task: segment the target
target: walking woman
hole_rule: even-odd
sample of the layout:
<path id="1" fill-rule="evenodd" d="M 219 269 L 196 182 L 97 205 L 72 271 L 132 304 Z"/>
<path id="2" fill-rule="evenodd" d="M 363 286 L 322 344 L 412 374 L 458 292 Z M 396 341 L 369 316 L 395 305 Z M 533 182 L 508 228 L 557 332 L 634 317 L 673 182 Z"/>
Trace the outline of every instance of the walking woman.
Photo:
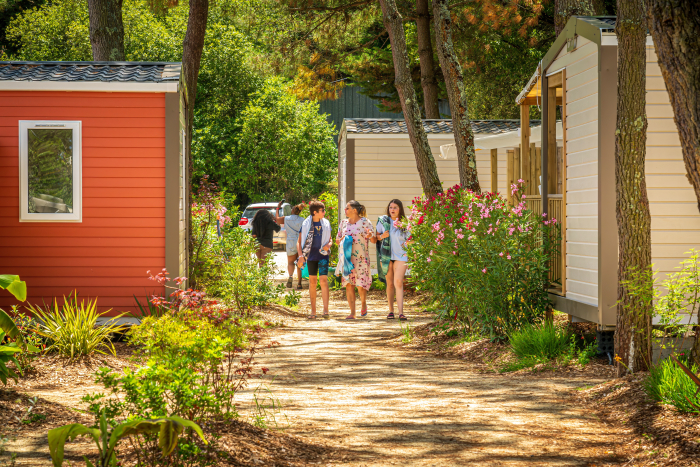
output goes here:
<path id="1" fill-rule="evenodd" d="M 377 238 L 381 242 L 377 245 L 378 257 L 378 277 L 386 279 L 386 288 L 389 311 L 387 319 L 395 319 L 393 305 L 395 295 L 400 320 L 407 320 L 403 312 L 403 301 L 404 295 L 403 284 L 408 260 L 405 248 L 408 237 L 408 232 L 394 225 L 398 221 L 406 221 L 402 202 L 397 199 L 392 199 L 387 206 L 387 214 L 379 218 L 376 229 Z"/>
<path id="2" fill-rule="evenodd" d="M 340 246 L 346 236 L 352 237 L 352 245 L 351 260 L 353 268 L 349 275 L 342 278 L 342 284 L 346 289 L 347 298 L 351 314 L 345 319 L 356 319 L 355 292 L 355 286 L 358 289 L 361 301 L 361 317 L 367 316 L 366 296 L 372 281 L 370 271 L 369 242 L 376 243 L 374 229 L 370 221 L 364 217 L 366 214 L 365 207 L 355 200 L 351 200 L 347 204 L 345 210 L 346 218 L 339 225 L 336 241 Z"/>
<path id="3" fill-rule="evenodd" d="M 298 262 L 298 268 L 304 268 L 304 262 L 308 263 L 309 279 L 309 292 L 311 308 L 311 313 L 307 318 L 316 319 L 316 292 L 317 284 L 320 280 L 323 305 L 323 319 L 329 319 L 329 287 L 327 275 L 329 268 L 329 258 L 332 242 L 332 230 L 330 222 L 325 217 L 325 206 L 322 202 L 315 200 L 309 203 L 310 216 L 303 221 L 301 234 L 297 242 L 297 249 L 300 255 Z"/>
<path id="4" fill-rule="evenodd" d="M 286 228 L 286 249 L 288 264 L 288 272 L 289 276 L 286 285 L 287 288 L 292 288 L 293 284 L 293 279 L 295 268 L 295 263 L 299 255 L 297 243 L 302 227 L 304 219 L 298 215 L 303 211 L 304 203 L 292 207 L 290 216 L 277 216 L 275 221 L 279 224 L 284 224 Z M 298 282 L 297 289 L 302 290 L 302 272 L 300 268 L 296 268 L 298 271 Z M 278 213 L 284 201 L 280 201 L 277 208 Z"/>
<path id="5" fill-rule="evenodd" d="M 281 227 L 275 220 L 272 213 L 267 209 L 259 209 L 253 218 L 252 223 L 252 236 L 257 239 L 259 245 L 255 255 L 258 257 L 260 267 L 263 265 L 266 257 L 273 249 L 273 238 L 274 232 L 280 232 Z"/>

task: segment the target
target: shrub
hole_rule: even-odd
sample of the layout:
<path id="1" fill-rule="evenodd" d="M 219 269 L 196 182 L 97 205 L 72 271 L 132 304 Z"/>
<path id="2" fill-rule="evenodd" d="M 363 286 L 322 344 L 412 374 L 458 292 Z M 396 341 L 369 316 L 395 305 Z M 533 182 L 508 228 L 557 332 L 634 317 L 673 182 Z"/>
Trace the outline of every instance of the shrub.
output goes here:
<path id="1" fill-rule="evenodd" d="M 37 333 L 46 338 L 49 344 L 45 351 L 56 351 L 59 355 L 72 358 L 91 354 L 95 352 L 102 353 L 106 350 L 116 353 L 111 342 L 111 334 L 124 332 L 125 327 L 111 323 L 98 326 L 97 320 L 111 310 L 101 313 L 96 312 L 96 300 L 78 301 L 76 294 L 72 294 L 68 298 L 64 297 L 64 304 L 60 306 L 55 298 L 53 306 L 49 305 L 43 308 L 29 304 L 28 308 L 37 320 L 36 327 Z M 118 315 L 115 319 L 123 315 Z"/>
<path id="2" fill-rule="evenodd" d="M 285 290 L 282 285 L 276 286 L 272 280 L 275 270 L 274 258 L 270 254 L 262 267 L 258 267 L 258 261 L 255 255 L 258 243 L 249 233 L 230 222 L 231 216 L 238 217 L 238 212 L 228 211 L 223 205 L 223 195 L 215 192 L 216 187 L 205 178 L 201 181 L 197 199 L 192 208 L 192 235 L 194 247 L 191 276 L 191 285 L 205 291 L 208 295 L 221 298 L 233 304 L 239 314 L 248 314 L 254 309 L 274 301 Z"/>
<path id="3" fill-rule="evenodd" d="M 698 385 L 671 359 L 665 359 L 650 368 L 649 376 L 644 380 L 644 387 L 648 395 L 653 399 L 666 404 L 672 405 L 681 412 L 694 413 L 700 413 L 697 406 L 700 405 L 700 397 L 697 393 L 698 389 Z M 690 369 L 693 373 L 697 374 L 698 370 L 698 366 L 693 364 Z"/>
<path id="4" fill-rule="evenodd" d="M 531 357 L 542 360 L 547 360 L 556 358 L 565 353 L 570 348 L 571 333 L 567 330 L 563 328 L 555 326 L 550 320 L 546 320 L 540 325 L 524 324 L 520 330 L 515 331 L 509 335 L 509 340 L 511 349 L 515 355 L 522 358 Z"/>
<path id="5" fill-rule="evenodd" d="M 430 292 L 438 303 L 442 315 L 459 318 L 494 339 L 502 339 L 514 330 L 541 317 L 550 303 L 547 295 L 549 248 L 556 220 L 544 221 L 534 213 L 526 209 L 523 201 L 511 209 L 504 199 L 493 193 L 478 195 L 457 185 L 436 197 L 415 199 L 408 220 L 408 227 L 412 239 L 407 248 L 412 264 L 412 278 L 418 289 Z"/>

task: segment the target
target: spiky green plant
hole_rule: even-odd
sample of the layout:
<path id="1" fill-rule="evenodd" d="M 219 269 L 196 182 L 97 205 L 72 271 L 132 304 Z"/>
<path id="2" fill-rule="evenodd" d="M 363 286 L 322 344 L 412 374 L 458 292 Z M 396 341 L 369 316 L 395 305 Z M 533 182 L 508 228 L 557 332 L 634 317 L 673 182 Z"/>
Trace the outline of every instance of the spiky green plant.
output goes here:
<path id="1" fill-rule="evenodd" d="M 97 325 L 97 319 L 110 312 L 98 313 L 96 307 L 96 300 L 78 301 L 77 296 L 72 294 L 68 297 L 64 297 L 64 304 L 59 306 L 58 302 L 55 298 L 53 304 L 42 307 L 29 305 L 28 309 L 33 313 L 37 323 L 36 332 L 49 340 L 49 345 L 46 350 L 47 352 L 54 351 L 63 356 L 73 358 L 91 354 L 96 352 L 104 354 L 106 350 L 114 354 L 116 353 L 111 340 L 111 334 L 123 332 L 126 327 L 109 321 L 103 325 Z M 122 314 L 112 319 L 116 319 L 124 315 Z"/>

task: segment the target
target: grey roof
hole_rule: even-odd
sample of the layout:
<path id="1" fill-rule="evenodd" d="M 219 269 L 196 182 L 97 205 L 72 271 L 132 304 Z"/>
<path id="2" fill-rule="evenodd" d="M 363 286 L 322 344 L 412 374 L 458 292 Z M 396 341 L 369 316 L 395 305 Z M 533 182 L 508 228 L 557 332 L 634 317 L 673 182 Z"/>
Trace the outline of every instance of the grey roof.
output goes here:
<path id="1" fill-rule="evenodd" d="M 362 134 L 402 134 L 407 133 L 407 129 L 404 119 L 344 119 L 347 133 Z M 471 120 L 472 128 L 475 134 L 499 134 L 516 130 L 520 128 L 520 120 Z M 432 120 L 425 120 L 422 122 L 427 134 L 449 134 L 453 133 L 452 119 Z M 541 125 L 539 120 L 530 120 L 530 126 L 532 127 Z"/>
<path id="2" fill-rule="evenodd" d="M 598 28 L 603 32 L 614 32 L 617 20 L 616 16 L 578 16 L 577 19 L 588 23 Z"/>
<path id="3" fill-rule="evenodd" d="M 102 82 L 170 82 L 179 80 L 182 63 L 149 62 L 32 62 L 0 61 L 0 80 L 11 81 L 79 81 Z"/>

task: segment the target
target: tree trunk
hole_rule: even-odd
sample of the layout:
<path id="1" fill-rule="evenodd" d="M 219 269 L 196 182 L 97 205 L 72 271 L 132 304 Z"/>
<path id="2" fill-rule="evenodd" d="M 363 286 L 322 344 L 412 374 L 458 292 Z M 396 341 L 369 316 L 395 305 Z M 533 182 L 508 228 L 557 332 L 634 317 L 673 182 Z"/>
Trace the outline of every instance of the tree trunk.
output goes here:
<path id="1" fill-rule="evenodd" d="M 654 43 L 658 60 L 674 112 L 674 119 L 679 133 L 688 179 L 694 188 L 700 211 L 700 61 L 697 56 L 700 49 L 700 17 L 698 13 L 698 5 L 696 0 L 649 0 L 647 4 L 648 24 Z"/>
<path id="2" fill-rule="evenodd" d="M 92 50 L 93 60 L 98 61 L 125 61 L 124 36 L 124 30 L 122 16 L 122 0 L 88 0 L 89 24 L 89 33 Z"/>
<path id="3" fill-rule="evenodd" d="M 617 324 L 615 335 L 615 350 L 620 359 L 617 364 L 618 375 L 621 376 L 628 371 L 645 371 L 651 362 L 651 344 L 650 339 L 652 311 L 652 304 L 632 294 L 629 285 L 624 283 L 639 274 L 645 274 L 651 269 L 651 247 L 650 228 L 651 222 L 645 177 L 646 135 L 647 127 L 645 90 L 646 78 L 646 26 L 643 6 L 641 0 L 618 0 L 618 11 L 616 31 L 618 42 L 618 84 L 615 164 L 616 186 L 616 213 L 619 248 Z"/>
<path id="4" fill-rule="evenodd" d="M 191 152 L 192 133 L 194 116 L 194 110 L 197 88 L 197 81 L 204 44 L 208 14 L 209 0 L 190 0 L 188 23 L 183 45 L 182 72 L 184 76 L 184 81 L 187 104 L 187 132 L 185 140 L 186 152 L 188 159 L 188 174 L 193 175 L 193 160 Z M 192 188 L 189 192 L 188 206 L 192 206 Z M 188 227 L 190 224 L 190 214 L 188 208 Z M 193 250 L 193 245 L 190 243 L 190 254 Z M 188 186 L 191 186 L 191 180 L 188 180 Z"/>
<path id="5" fill-rule="evenodd" d="M 421 74 L 421 84 L 423 92 L 423 99 L 425 111 L 425 117 L 428 119 L 439 119 L 440 117 L 438 102 L 438 85 L 435 73 L 435 67 L 431 35 L 429 4 L 429 0 L 416 0 L 416 6 L 418 19 L 416 20 L 418 49 Z"/>
<path id="6" fill-rule="evenodd" d="M 558 36 L 564 28 L 571 16 L 593 16 L 600 13 L 600 11 L 596 11 L 595 5 L 602 5 L 602 2 L 594 2 L 594 0 L 555 0 L 555 11 L 554 15 L 556 36 Z"/>
<path id="7" fill-rule="evenodd" d="M 459 178 L 462 186 L 477 193 L 481 192 L 477 174 L 473 132 L 468 114 L 467 95 L 464 89 L 464 81 L 462 70 L 453 47 L 451 31 L 451 18 L 448 6 L 448 0 L 433 0 L 433 10 L 435 25 L 437 51 L 445 82 L 452 116 L 453 128 L 457 151 Z"/>
<path id="8" fill-rule="evenodd" d="M 398 11 L 394 0 L 380 0 L 383 16 L 383 21 L 389 35 L 395 71 L 395 86 L 398 93 L 410 140 L 413 147 L 419 174 L 424 193 L 427 197 L 435 196 L 443 190 L 438 176 L 436 164 L 431 151 L 423 124 L 410 70 L 402 18 Z"/>

